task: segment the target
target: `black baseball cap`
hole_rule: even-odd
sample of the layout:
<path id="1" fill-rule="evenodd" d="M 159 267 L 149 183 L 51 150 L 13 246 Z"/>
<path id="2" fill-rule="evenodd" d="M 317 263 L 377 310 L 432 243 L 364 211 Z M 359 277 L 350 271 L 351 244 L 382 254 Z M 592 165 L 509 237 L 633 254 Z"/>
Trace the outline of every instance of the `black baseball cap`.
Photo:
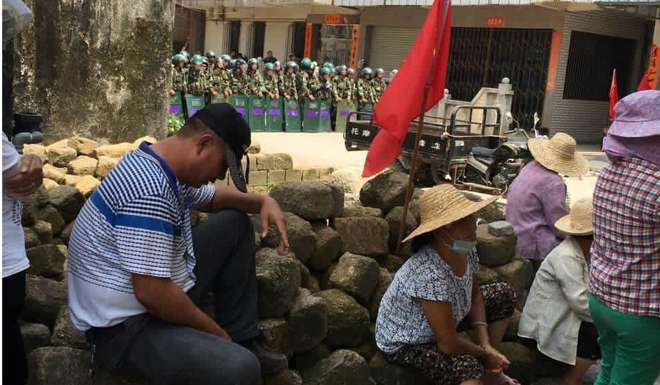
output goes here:
<path id="1" fill-rule="evenodd" d="M 243 173 L 241 162 L 251 143 L 251 132 L 248 124 L 238 111 L 228 103 L 212 103 L 197 112 L 192 119 L 198 119 L 219 136 L 224 142 L 226 146 L 226 159 L 231 177 L 235 187 L 240 191 L 247 192 L 247 183 L 248 175 Z"/>

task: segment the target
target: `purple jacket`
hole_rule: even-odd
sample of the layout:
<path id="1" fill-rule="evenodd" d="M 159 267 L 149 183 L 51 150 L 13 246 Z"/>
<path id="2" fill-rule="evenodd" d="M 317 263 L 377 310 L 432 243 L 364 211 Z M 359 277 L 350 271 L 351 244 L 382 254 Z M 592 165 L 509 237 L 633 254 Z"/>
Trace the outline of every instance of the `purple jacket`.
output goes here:
<path id="1" fill-rule="evenodd" d="M 507 197 L 506 220 L 513 225 L 517 238 L 516 255 L 532 260 L 541 260 L 564 239 L 555 228 L 554 224 L 558 219 L 568 214 L 566 207 L 566 186 L 561 176 L 556 173 L 545 168 L 535 161 L 533 161 L 524 167 L 511 185 Z"/>

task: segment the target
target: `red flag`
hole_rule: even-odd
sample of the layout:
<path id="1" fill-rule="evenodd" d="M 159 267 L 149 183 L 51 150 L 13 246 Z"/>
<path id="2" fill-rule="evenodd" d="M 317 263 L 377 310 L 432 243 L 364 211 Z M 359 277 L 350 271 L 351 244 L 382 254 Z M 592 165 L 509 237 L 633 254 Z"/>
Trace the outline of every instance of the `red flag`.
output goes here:
<path id="1" fill-rule="evenodd" d="M 363 172 L 364 177 L 375 175 L 393 163 L 401 151 L 401 146 L 407 134 L 411 121 L 419 116 L 426 85 L 430 86 L 424 111 L 428 111 L 432 107 L 443 97 L 448 62 L 451 27 L 451 15 L 450 0 L 435 0 L 433 5 L 416 40 L 392 82 L 386 89 L 375 109 L 374 121 L 380 128 L 369 149 Z"/>
<path id="2" fill-rule="evenodd" d="M 656 88 L 657 82 L 656 61 L 659 60 L 660 54 L 658 50 L 658 46 L 653 45 L 650 53 L 649 59 L 649 63 L 647 69 L 643 75 L 641 80 L 638 86 L 637 91 L 650 90 Z"/>
<path id="3" fill-rule="evenodd" d="M 615 68 L 613 71 L 610 90 L 609 91 L 609 116 L 610 120 L 614 120 L 616 118 L 616 114 L 614 108 L 619 99 L 616 72 Z"/>

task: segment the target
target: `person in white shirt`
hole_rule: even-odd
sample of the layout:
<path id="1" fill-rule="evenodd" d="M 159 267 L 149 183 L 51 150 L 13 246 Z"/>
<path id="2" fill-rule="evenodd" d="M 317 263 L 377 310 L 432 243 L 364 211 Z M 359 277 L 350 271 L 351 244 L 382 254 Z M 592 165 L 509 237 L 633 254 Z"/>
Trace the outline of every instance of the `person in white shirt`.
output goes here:
<path id="1" fill-rule="evenodd" d="M 590 313 L 587 300 L 590 252 L 593 236 L 592 216 L 593 212 L 592 200 L 588 198 L 575 201 L 569 214 L 559 219 L 555 224 L 555 228 L 568 237 L 550 252 L 539 268 L 527 299 L 519 325 L 519 337 L 534 340 L 540 352 L 553 359 L 572 366 L 564 375 L 562 385 L 579 385 L 588 369 L 602 356 L 597 340 L 598 334 Z"/>
<path id="2" fill-rule="evenodd" d="M 29 264 L 26 254 L 21 217 L 22 211 L 22 205 L 20 198 L 29 196 L 41 186 L 43 177 L 41 159 L 34 155 L 20 155 L 3 132 L 3 158 L 2 162 L 3 176 L 3 217 L 2 236 L 3 240 L 2 256 L 3 298 L 2 302 L 3 322 L 3 383 L 10 384 L 24 384 L 27 379 L 27 367 L 22 338 L 18 321 L 24 303 L 25 291 L 25 277 Z"/>

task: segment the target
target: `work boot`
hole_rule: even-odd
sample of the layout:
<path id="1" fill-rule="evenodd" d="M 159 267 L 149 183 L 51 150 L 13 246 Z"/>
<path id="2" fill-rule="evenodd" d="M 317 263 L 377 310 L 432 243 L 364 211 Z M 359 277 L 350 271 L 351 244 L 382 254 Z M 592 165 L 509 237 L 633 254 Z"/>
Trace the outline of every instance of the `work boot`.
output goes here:
<path id="1" fill-rule="evenodd" d="M 261 370 L 264 375 L 274 375 L 284 370 L 288 369 L 288 360 L 286 355 L 269 351 L 265 349 L 261 343 L 255 338 L 248 341 L 239 343 L 252 352 L 258 359 L 261 365 Z"/>

